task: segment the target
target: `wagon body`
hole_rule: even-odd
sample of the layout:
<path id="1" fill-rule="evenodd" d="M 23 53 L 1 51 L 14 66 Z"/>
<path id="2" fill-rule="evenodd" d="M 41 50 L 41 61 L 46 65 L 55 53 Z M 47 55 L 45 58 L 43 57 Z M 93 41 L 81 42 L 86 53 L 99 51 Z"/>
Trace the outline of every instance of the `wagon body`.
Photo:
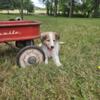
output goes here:
<path id="1" fill-rule="evenodd" d="M 0 43 L 4 42 L 10 46 L 14 48 L 15 48 L 16 46 L 19 51 L 16 58 L 17 65 L 24 68 L 24 67 L 31 66 L 33 64 L 37 64 L 41 63 L 45 60 L 45 56 L 43 51 L 39 48 L 41 47 L 33 46 L 35 44 L 31 42 L 33 42 L 33 39 L 39 38 L 40 36 L 40 23 L 36 21 L 27 21 L 23 20 L 25 21 L 0 21 Z M 10 41 L 15 41 L 15 46 L 10 45 L 10 44 L 7 43 Z"/>
<path id="2" fill-rule="evenodd" d="M 40 23 L 35 21 L 27 21 L 23 20 L 25 21 L 0 21 L 0 42 L 5 42 L 14 41 L 25 40 L 29 40 L 34 39 L 40 37 Z"/>

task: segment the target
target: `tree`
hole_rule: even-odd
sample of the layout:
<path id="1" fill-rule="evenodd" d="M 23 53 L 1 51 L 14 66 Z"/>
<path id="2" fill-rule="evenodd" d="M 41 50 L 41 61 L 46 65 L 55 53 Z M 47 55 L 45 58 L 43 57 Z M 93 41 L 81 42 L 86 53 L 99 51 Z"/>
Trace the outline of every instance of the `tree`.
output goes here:
<path id="1" fill-rule="evenodd" d="M 20 13 L 22 20 L 23 18 L 23 10 L 26 10 L 28 15 L 28 12 L 32 12 L 34 10 L 34 6 L 32 2 L 30 1 L 32 0 L 11 0 L 14 7 L 14 9 L 18 9 Z"/>
<path id="2" fill-rule="evenodd" d="M 0 9 L 2 9 L 3 11 L 3 9 L 8 11 L 8 15 L 9 14 L 9 10 L 12 9 L 13 9 L 13 4 L 12 6 L 11 0 L 0 0 Z"/>
<path id="3" fill-rule="evenodd" d="M 20 12 L 21 18 L 23 21 L 23 15 L 24 17 L 23 12 L 23 0 L 21 0 L 20 5 L 21 11 Z"/>
<path id="4" fill-rule="evenodd" d="M 70 0 L 70 6 L 69 17 L 72 17 L 73 15 L 74 4 L 74 0 Z"/>
<path id="5" fill-rule="evenodd" d="M 100 11 L 99 13 L 100 9 L 99 7 L 100 3 L 100 0 L 87 0 L 83 3 L 82 8 L 82 10 L 81 10 L 85 16 L 90 17 L 91 16 L 92 17 L 96 17 L 100 16 Z"/>
<path id="6" fill-rule="evenodd" d="M 93 4 L 94 6 L 93 5 L 94 12 L 93 16 L 96 17 L 100 16 L 99 8 L 100 10 L 99 5 L 100 7 L 100 0 L 94 0 Z"/>
<path id="7" fill-rule="evenodd" d="M 33 12 L 34 8 L 34 6 L 30 0 L 24 0 L 23 5 L 25 10 L 27 10 L 27 15 L 29 12 Z"/>
<path id="8" fill-rule="evenodd" d="M 58 0 L 54 0 L 54 16 L 57 16 L 58 6 L 57 8 L 58 4 Z"/>
<path id="9" fill-rule="evenodd" d="M 47 14 L 48 15 L 52 15 L 57 16 L 57 10 L 58 0 L 42 0 L 46 6 Z"/>
<path id="10" fill-rule="evenodd" d="M 52 15 L 57 16 L 59 11 L 59 14 L 63 14 L 62 15 L 71 17 L 75 14 L 82 14 L 80 15 L 88 17 L 91 16 L 93 14 L 95 17 L 100 15 L 100 0 L 42 0 L 45 4 L 46 5 L 47 15 Z"/>
<path id="11" fill-rule="evenodd" d="M 85 1 L 84 1 L 82 6 L 81 7 L 81 11 L 83 15 L 83 16 L 90 17 L 92 15 L 93 9 L 93 0 L 87 0 Z"/>
<path id="12" fill-rule="evenodd" d="M 70 8 L 69 4 L 69 0 L 59 0 L 59 4 L 58 2 L 59 7 L 60 8 L 58 8 L 60 12 L 62 12 L 63 17 L 64 16 L 68 16 L 69 14 L 69 8 Z"/>
<path id="13" fill-rule="evenodd" d="M 46 14 L 49 15 L 50 15 L 50 1 L 48 0 L 42 0 L 42 1 L 46 6 Z"/>

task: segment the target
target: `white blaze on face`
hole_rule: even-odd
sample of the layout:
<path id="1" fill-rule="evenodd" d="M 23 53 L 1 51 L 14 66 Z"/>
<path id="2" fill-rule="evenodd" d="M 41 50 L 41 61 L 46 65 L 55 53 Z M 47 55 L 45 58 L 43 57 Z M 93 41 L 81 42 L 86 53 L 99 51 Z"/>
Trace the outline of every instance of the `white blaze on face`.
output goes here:
<path id="1" fill-rule="evenodd" d="M 53 33 L 51 31 L 49 35 L 50 41 L 50 46 L 53 47 L 54 47 L 54 43 L 55 37 Z"/>

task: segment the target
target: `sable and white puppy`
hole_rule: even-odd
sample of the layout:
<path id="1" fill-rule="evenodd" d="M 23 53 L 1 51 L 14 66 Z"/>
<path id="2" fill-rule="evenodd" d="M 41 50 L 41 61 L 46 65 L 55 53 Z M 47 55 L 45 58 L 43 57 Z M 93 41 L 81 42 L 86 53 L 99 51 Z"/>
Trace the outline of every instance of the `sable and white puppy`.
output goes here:
<path id="1" fill-rule="evenodd" d="M 54 62 L 57 66 L 61 66 L 62 65 L 59 59 L 59 54 L 60 46 L 58 40 L 59 40 L 59 36 L 58 33 L 54 32 L 43 32 L 45 33 L 41 33 L 41 37 L 42 45 L 41 47 L 44 52 L 45 56 L 45 64 L 48 64 L 48 58 L 52 57 L 52 58 Z"/>

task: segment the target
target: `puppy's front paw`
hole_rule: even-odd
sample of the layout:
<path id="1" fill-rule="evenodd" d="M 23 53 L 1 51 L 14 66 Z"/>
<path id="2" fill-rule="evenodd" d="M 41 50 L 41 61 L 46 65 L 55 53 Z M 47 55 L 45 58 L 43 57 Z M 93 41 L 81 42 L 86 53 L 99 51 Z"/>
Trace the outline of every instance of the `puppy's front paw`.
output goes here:
<path id="1" fill-rule="evenodd" d="M 48 64 L 48 60 L 45 60 L 45 64 Z"/>
<path id="2" fill-rule="evenodd" d="M 59 67 L 63 65 L 60 63 L 55 64 Z"/>

